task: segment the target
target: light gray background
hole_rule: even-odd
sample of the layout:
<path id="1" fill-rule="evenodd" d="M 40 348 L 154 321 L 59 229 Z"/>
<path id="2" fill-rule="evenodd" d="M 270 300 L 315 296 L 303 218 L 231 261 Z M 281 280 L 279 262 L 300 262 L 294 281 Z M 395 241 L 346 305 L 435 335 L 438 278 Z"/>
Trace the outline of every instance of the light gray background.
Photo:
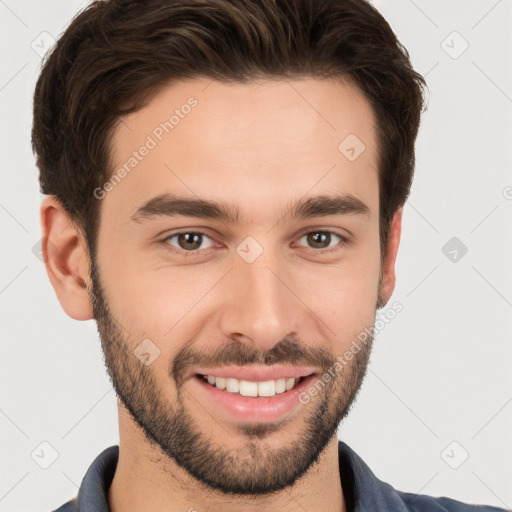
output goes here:
<path id="1" fill-rule="evenodd" d="M 401 301 L 404 309 L 377 336 L 370 370 L 353 411 L 341 427 L 338 436 L 355 449 L 378 476 L 400 490 L 452 497 L 464 501 L 512 508 L 512 384 L 511 379 L 512 239 L 511 110 L 512 100 L 511 1 L 380 0 L 376 4 L 410 52 L 414 67 L 426 77 L 430 90 L 429 108 L 424 117 L 417 144 L 417 169 L 412 194 L 404 212 L 403 236 L 397 264 L 398 285 L 391 301 Z M 41 197 L 30 142 L 32 94 L 43 51 L 49 46 L 49 35 L 57 37 L 85 2 L 59 1 L 37 2 L 0 0 L 2 63 L 0 81 L 2 186 L 0 190 L 0 219 L 2 230 L 2 259 L 0 285 L 2 341 L 0 423 L 2 428 L 0 510 L 50 511 L 74 496 L 89 464 L 105 448 L 118 442 L 116 399 L 104 368 L 94 321 L 75 322 L 62 311 L 42 263 L 32 251 L 40 239 L 39 206 Z M 467 245 L 468 253 L 453 263 L 441 250 L 453 236 Z M 51 463 L 51 450 L 40 443 L 51 443 L 59 457 L 45 470 L 36 463 Z M 460 56 L 466 40 L 469 46 Z"/>

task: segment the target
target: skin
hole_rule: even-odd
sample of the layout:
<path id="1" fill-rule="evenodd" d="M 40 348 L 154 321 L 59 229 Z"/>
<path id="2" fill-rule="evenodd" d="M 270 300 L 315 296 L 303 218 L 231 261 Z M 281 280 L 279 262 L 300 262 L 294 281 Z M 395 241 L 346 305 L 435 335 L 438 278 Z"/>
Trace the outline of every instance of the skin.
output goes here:
<path id="1" fill-rule="evenodd" d="M 112 166 L 117 170 L 171 112 L 193 96 L 199 104 L 118 184 L 102 198 L 97 258 L 91 262 L 84 239 L 55 197 L 47 196 L 41 206 L 42 240 L 50 239 L 53 251 L 46 259 L 47 272 L 64 311 L 77 321 L 96 318 L 109 373 L 118 394 L 120 457 L 108 498 L 112 512 L 201 510 L 245 511 L 346 510 L 339 473 L 336 428 L 351 406 L 364 376 L 371 344 L 352 360 L 338 376 L 306 405 L 297 406 L 281 423 L 251 425 L 239 423 L 212 404 L 192 380 L 181 380 L 173 365 L 189 372 L 201 358 L 208 362 L 218 355 L 225 366 L 236 361 L 235 353 L 255 363 L 283 347 L 278 363 L 314 366 L 321 373 L 347 349 L 358 334 L 374 324 L 377 305 L 386 305 L 395 287 L 395 262 L 400 239 L 402 209 L 395 214 L 382 264 L 379 246 L 379 203 L 375 119 L 370 105 L 355 86 L 342 81 L 305 79 L 228 85 L 201 78 L 166 86 L 142 109 L 125 117 L 112 136 Z M 165 192 L 235 204 L 242 212 L 237 223 L 190 217 L 161 217 L 137 223 L 129 218 L 144 201 Z M 343 193 L 352 195 L 366 204 L 370 214 L 331 215 L 300 220 L 291 218 L 277 224 L 294 200 Z M 193 232 L 205 231 L 200 256 L 185 257 L 176 237 L 161 241 L 178 231 Z M 351 132 L 366 144 L 365 151 L 351 162 L 337 148 Z M 264 252 L 249 265 L 235 250 L 248 235 L 257 240 Z M 132 352 L 147 337 L 160 349 L 160 355 L 147 367 Z M 311 246 L 305 233 L 330 231 L 348 238 L 345 245 L 334 235 L 322 248 Z M 267 493 L 253 493 L 246 487 L 250 477 L 263 488 L 278 480 L 263 477 L 280 474 L 282 487 Z M 225 493 L 220 486 L 236 485 L 247 492 Z M 179 446 L 196 441 L 188 457 Z M 300 346 L 302 358 L 294 361 L 292 348 Z M 182 357 L 189 349 L 193 356 L 187 366 Z"/>

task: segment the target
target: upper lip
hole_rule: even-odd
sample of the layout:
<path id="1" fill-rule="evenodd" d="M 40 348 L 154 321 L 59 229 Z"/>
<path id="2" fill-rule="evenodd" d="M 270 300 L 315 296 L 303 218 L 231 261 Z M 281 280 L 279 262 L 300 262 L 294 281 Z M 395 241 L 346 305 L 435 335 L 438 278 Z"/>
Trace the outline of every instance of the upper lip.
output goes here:
<path id="1" fill-rule="evenodd" d="M 315 373 L 315 368 L 305 367 L 273 365 L 275 366 L 231 366 L 215 368 L 196 368 L 187 375 L 190 377 L 198 374 L 226 378 L 234 378 L 241 380 L 260 382 L 285 378 L 296 378 L 308 376 Z"/>

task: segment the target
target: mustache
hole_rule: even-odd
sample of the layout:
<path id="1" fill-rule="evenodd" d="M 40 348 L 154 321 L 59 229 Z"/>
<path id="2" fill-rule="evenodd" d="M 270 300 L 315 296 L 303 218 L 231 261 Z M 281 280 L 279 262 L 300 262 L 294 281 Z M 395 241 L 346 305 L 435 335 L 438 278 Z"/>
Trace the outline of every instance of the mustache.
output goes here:
<path id="1" fill-rule="evenodd" d="M 309 346 L 293 337 L 287 337 L 276 344 L 272 349 L 265 351 L 254 349 L 235 341 L 226 344 L 212 352 L 201 351 L 189 346 L 180 351 L 173 361 L 170 372 L 176 383 L 178 388 L 183 384 L 184 377 L 190 368 L 195 366 L 202 367 L 245 366 L 250 365 L 273 365 L 282 364 L 312 366 L 324 372 L 334 365 L 336 361 L 336 357 L 323 347 Z"/>

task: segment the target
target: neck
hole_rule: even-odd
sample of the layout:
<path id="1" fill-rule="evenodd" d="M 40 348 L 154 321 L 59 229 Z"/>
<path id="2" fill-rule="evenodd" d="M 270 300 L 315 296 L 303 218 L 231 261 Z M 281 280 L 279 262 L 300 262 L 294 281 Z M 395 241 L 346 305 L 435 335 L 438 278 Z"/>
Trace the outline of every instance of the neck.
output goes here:
<path id="1" fill-rule="evenodd" d="M 162 512 L 188 511 L 197 512 L 221 510 L 225 512 L 260 512 L 265 511 L 302 512 L 306 510 L 321 510 L 327 512 L 346 512 L 339 471 L 338 444 L 336 436 L 332 439 L 321 454 L 318 460 L 295 484 L 275 493 L 267 495 L 227 495 L 209 488 L 191 476 L 173 460 L 167 457 L 156 447 L 148 442 L 130 417 L 120 408 L 119 413 L 120 433 L 119 458 L 114 477 L 108 493 L 108 500 L 111 512 L 146 512 L 150 510 L 158 510 Z"/>

